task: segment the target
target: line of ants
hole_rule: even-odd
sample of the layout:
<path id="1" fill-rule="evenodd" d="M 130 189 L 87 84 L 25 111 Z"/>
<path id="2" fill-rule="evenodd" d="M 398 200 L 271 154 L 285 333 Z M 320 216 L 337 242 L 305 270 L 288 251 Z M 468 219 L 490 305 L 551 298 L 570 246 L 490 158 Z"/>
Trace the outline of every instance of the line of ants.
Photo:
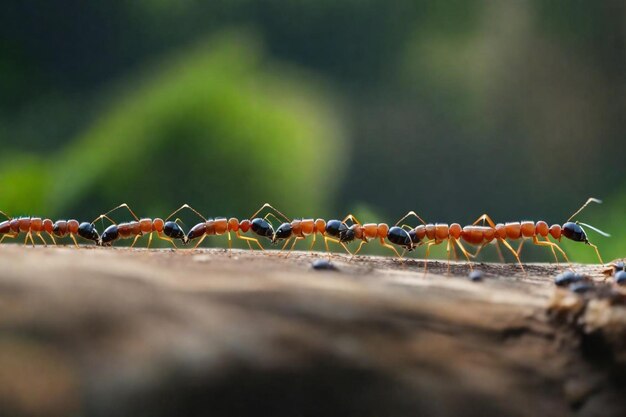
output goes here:
<path id="1" fill-rule="evenodd" d="M 175 241 L 179 240 L 184 246 L 196 241 L 194 248 L 198 247 L 207 236 L 227 235 L 229 251 L 232 247 L 231 232 L 238 239 L 245 241 L 251 250 L 253 242 L 259 249 L 264 250 L 258 238 L 266 238 L 273 244 L 283 243 L 281 251 L 285 251 L 291 241 L 287 256 L 293 251 L 297 242 L 312 237 L 310 251 L 315 246 L 317 234 L 323 238 L 326 250 L 330 256 L 329 242 L 341 245 L 350 256 L 356 256 L 366 243 L 376 240 L 402 260 L 405 254 L 421 246 L 426 246 L 424 265 L 425 270 L 431 247 L 445 242 L 449 262 L 451 253 L 457 258 L 457 248 L 461 251 L 472 270 L 472 260 L 490 243 L 495 243 L 499 256 L 503 259 L 499 244 L 503 245 L 514 257 L 522 270 L 525 270 L 519 255 L 526 240 L 531 240 L 534 245 L 549 247 L 558 264 L 558 251 L 569 265 L 568 257 L 558 244 L 548 238 L 561 241 L 562 237 L 589 245 L 594 248 L 600 262 L 603 263 L 598 248 L 589 241 L 584 226 L 604 236 L 609 235 L 590 225 L 572 220 L 591 203 L 601 203 L 599 199 L 589 198 L 563 225 L 555 224 L 550 226 L 544 221 L 527 221 L 495 223 L 488 214 L 483 214 L 472 224 L 464 227 L 459 224 L 428 223 L 412 210 L 391 226 L 385 223 L 362 223 L 351 213 L 341 220 L 305 219 L 291 219 L 267 203 L 246 219 L 218 217 L 209 219 L 187 204 L 182 205 L 164 220 L 159 218 L 139 218 L 126 203 L 120 205 L 99 216 L 91 222 L 79 222 L 75 219 L 54 221 L 35 217 L 12 218 L 0 211 L 8 219 L 0 223 L 0 243 L 6 238 L 16 238 L 21 232 L 25 234 L 25 245 L 29 240 L 35 245 L 34 236 L 46 244 L 43 234 L 48 234 L 56 246 L 56 239 L 69 236 L 78 248 L 76 236 L 94 242 L 99 246 L 111 246 L 116 240 L 134 238 L 131 247 L 144 235 L 149 235 L 148 248 L 151 244 L 154 234 L 177 248 Z M 170 220 L 184 208 L 190 210 L 203 220 L 185 233 L 180 224 L 180 219 Z M 130 222 L 118 223 L 110 218 L 111 213 L 122 208 L 126 208 L 133 218 Z M 105 219 L 111 223 L 100 235 L 96 228 L 96 223 Z M 352 253 L 346 244 L 355 241 L 359 241 L 358 248 Z M 469 252 L 463 242 L 478 247 L 474 254 Z M 412 227 L 405 222 L 412 217 L 421 223 Z M 509 242 L 522 239 L 518 249 L 514 249 Z M 275 229 L 271 219 L 281 224 Z M 244 236 L 248 231 L 257 237 Z M 261 218 L 261 213 L 266 210 L 265 216 Z"/>

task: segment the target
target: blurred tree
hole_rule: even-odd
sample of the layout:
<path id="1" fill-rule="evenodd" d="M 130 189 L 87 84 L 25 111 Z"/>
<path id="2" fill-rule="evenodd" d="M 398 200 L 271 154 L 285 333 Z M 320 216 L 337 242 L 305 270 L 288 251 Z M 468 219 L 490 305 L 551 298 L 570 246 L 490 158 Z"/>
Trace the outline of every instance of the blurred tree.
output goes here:
<path id="1" fill-rule="evenodd" d="M 320 213 L 334 192 L 343 167 L 340 158 L 345 151 L 342 131 L 320 84 L 311 76 L 262 59 L 258 45 L 247 34 L 228 32 L 194 48 L 167 58 L 130 78 L 110 92 L 108 102 L 97 121 L 68 146 L 57 154 L 39 160 L 33 156 L 14 159 L 16 163 L 2 167 L 0 189 L 12 190 L 4 208 L 10 211 L 41 212 L 52 216 L 65 215 L 96 216 L 101 210 L 126 201 L 144 215 L 162 216 L 186 201 L 208 215 L 246 215 L 267 200 L 288 213 Z"/>

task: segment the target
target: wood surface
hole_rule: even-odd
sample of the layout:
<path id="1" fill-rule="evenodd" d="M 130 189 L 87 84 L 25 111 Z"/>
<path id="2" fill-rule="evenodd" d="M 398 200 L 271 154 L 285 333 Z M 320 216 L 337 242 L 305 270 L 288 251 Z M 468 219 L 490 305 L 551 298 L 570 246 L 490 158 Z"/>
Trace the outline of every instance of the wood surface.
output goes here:
<path id="1" fill-rule="evenodd" d="M 527 275 L 512 264 L 475 264 L 486 274 L 482 282 L 470 282 L 466 263 L 447 263 L 432 261 L 425 276 L 422 261 L 362 256 L 352 260 L 340 254 L 331 258 L 338 271 L 316 271 L 310 265 L 325 254 L 294 252 L 288 258 L 271 251 L 178 250 L 0 246 L 0 415 L 5 416 L 558 416 L 626 416 L 626 304 L 623 291 L 611 284 L 598 265 L 573 265 L 597 283 L 593 291 L 580 295 L 555 287 L 553 279 L 562 269 L 554 264 L 527 264 Z"/>

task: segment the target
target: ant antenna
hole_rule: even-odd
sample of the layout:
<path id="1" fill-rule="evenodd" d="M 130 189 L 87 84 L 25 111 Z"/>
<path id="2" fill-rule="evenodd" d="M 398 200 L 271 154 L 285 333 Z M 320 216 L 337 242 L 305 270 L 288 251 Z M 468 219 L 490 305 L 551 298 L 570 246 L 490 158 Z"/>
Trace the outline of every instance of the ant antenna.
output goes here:
<path id="1" fill-rule="evenodd" d="M 573 213 L 567 221 L 569 222 L 570 221 L 584 209 L 591 203 L 593 202 L 594 203 L 601 204 L 602 202 L 601 200 L 594 198 L 589 198 L 577 211 Z"/>
<path id="2" fill-rule="evenodd" d="M 591 229 L 605 237 L 610 237 L 610 234 L 606 233 L 595 227 L 585 223 L 576 221 L 578 222 L 575 223 L 582 225 Z"/>

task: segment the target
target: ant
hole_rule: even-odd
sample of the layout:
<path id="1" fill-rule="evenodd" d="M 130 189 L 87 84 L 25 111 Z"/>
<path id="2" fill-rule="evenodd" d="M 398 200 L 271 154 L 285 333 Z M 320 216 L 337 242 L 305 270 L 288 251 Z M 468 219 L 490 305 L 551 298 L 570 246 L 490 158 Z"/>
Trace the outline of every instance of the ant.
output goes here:
<path id="1" fill-rule="evenodd" d="M 291 239 L 294 239 L 287 256 L 291 253 L 299 240 L 305 240 L 309 235 L 313 236 L 309 250 L 312 251 L 315 244 L 317 233 L 323 237 L 327 253 L 330 255 L 330 250 L 328 242 L 339 244 L 345 249 L 348 254 L 352 255 L 345 243 L 353 240 L 347 235 L 349 228 L 347 222 L 349 216 L 341 220 L 333 219 L 326 221 L 320 218 L 316 219 L 309 218 L 307 219 L 302 218 L 291 220 L 267 203 L 266 206 L 272 209 L 281 215 L 285 221 L 276 230 L 272 238 L 272 243 L 277 244 L 280 240 L 285 240 L 281 251 L 285 250 Z"/>
<path id="2" fill-rule="evenodd" d="M 390 227 L 385 223 L 370 223 L 362 224 L 353 214 L 349 214 L 344 220 L 344 222 L 350 220 L 352 223 L 339 239 L 343 242 L 349 242 L 357 239 L 361 241 L 353 256 L 357 256 L 364 244 L 368 243 L 373 239 L 378 239 L 381 245 L 391 250 L 401 259 L 403 258 L 395 247 L 385 242 L 385 238 L 395 245 L 402 247 L 405 251 L 412 251 L 416 246 L 413 236 L 402 227 L 397 226 L 403 219 L 399 220 L 394 226 Z"/>
<path id="3" fill-rule="evenodd" d="M 249 217 L 253 220 L 245 219 L 241 221 L 233 217 L 228 219 L 223 217 L 212 218 L 208 219 L 201 215 L 199 211 L 190 206 L 185 204 L 178 209 L 174 213 L 186 208 L 192 211 L 202 219 L 202 222 L 197 224 L 191 228 L 185 237 L 184 244 L 187 244 L 192 241 L 199 238 L 193 249 L 196 249 L 203 241 L 207 236 L 227 234 L 228 240 L 229 252 L 232 248 L 232 243 L 231 232 L 233 232 L 237 238 L 245 241 L 250 249 L 253 250 L 250 242 L 254 242 L 261 250 L 265 250 L 258 239 L 240 235 L 251 231 L 261 237 L 271 239 L 274 233 L 273 227 L 267 219 L 269 213 L 265 218 L 255 217 L 264 209 L 271 206 L 267 203 Z"/>
<path id="4" fill-rule="evenodd" d="M 55 236 L 62 237 L 69 235 L 73 240 L 75 244 L 78 248 L 78 244 L 74 236 L 77 235 L 85 239 L 97 242 L 99 238 L 97 230 L 89 223 L 80 223 L 76 220 L 61 220 L 54 222 L 48 218 L 44 219 L 37 217 L 29 217 L 11 218 L 3 212 L 0 211 L 8 220 L 0 223 L 0 235 L 3 235 L 0 240 L 0 244 L 6 237 L 13 238 L 17 237 L 21 233 L 26 233 L 25 244 L 30 240 L 34 247 L 35 243 L 32 235 L 37 236 L 47 247 L 47 243 L 42 235 L 43 232 L 47 233 L 56 246 Z"/>
<path id="5" fill-rule="evenodd" d="M 469 229 L 466 234 L 473 243 L 481 245 L 476 254 L 493 239 L 504 244 L 514 255 L 520 264 L 519 254 L 523 246 L 524 240 L 520 244 L 516 252 L 505 240 L 527 239 L 532 239 L 533 244 L 540 246 L 546 246 L 550 247 L 557 263 L 558 259 L 555 249 L 559 251 L 567 262 L 571 264 L 565 252 L 555 243 L 549 240 L 548 235 L 560 242 L 563 237 L 576 242 L 581 242 L 594 248 L 600 263 L 604 264 L 597 246 L 591 243 L 582 225 L 606 237 L 610 237 L 610 235 L 586 223 L 572 220 L 591 203 L 602 204 L 601 200 L 594 198 L 589 198 L 582 206 L 571 215 L 563 225 L 555 224 L 550 226 L 544 221 L 539 221 L 535 223 L 531 221 L 511 222 L 495 224 L 487 214 L 480 216 L 471 226 L 467 226 L 463 230 Z M 495 231 L 492 239 L 491 232 L 480 234 L 480 229 L 474 229 L 479 222 L 486 222 L 490 225 L 488 229 Z M 538 240 L 540 236 L 545 240 Z"/>
<path id="6" fill-rule="evenodd" d="M 54 237 L 62 238 L 69 235 L 72 240 L 73 240 L 75 247 L 78 247 L 78 243 L 75 237 L 77 235 L 84 239 L 92 241 L 98 244 L 100 237 L 96 228 L 92 223 L 84 222 L 80 223 L 74 219 L 68 220 L 58 220 L 53 224 L 51 233 L 49 233 L 54 243 L 56 244 Z"/>
<path id="7" fill-rule="evenodd" d="M 29 238 L 33 246 L 35 246 L 33 235 L 37 236 L 47 247 L 47 243 L 43 237 L 41 232 L 47 232 L 51 237 L 53 222 L 49 219 L 43 219 L 39 217 L 20 217 L 12 218 L 0 210 L 0 214 L 1 214 L 8 219 L 0 223 L 0 236 L 1 234 L 0 243 L 6 238 L 16 238 L 21 233 L 26 233 L 24 244 L 27 245 Z"/>
<path id="8" fill-rule="evenodd" d="M 131 247 L 134 247 L 138 239 L 144 235 L 149 233 L 149 238 L 147 247 L 150 247 L 154 233 L 156 233 L 158 238 L 169 242 L 176 248 L 175 239 L 181 239 L 184 245 L 186 241 L 185 233 L 176 221 L 168 221 L 178 210 L 173 213 L 164 220 L 157 218 L 139 218 L 126 203 L 124 203 L 99 216 L 91 223 L 92 225 L 99 220 L 104 219 L 109 220 L 112 224 L 105 229 L 98 242 L 98 246 L 111 246 L 115 240 L 134 238 Z M 131 221 L 117 224 L 108 215 L 121 208 L 126 208 L 135 219 Z"/>
<path id="9" fill-rule="evenodd" d="M 549 240 L 548 235 L 560 241 L 562 237 L 579 242 L 583 242 L 593 247 L 601 263 L 603 262 L 597 247 L 589 241 L 582 226 L 588 227 L 606 237 L 610 235 L 590 225 L 580 222 L 571 222 L 572 219 L 591 203 L 601 203 L 600 199 L 590 198 L 562 225 L 557 224 L 550 226 L 544 221 L 528 221 L 501 223 L 496 224 L 486 213 L 481 216 L 471 225 L 463 227 L 457 223 L 450 224 L 438 223 L 434 224 L 425 222 L 414 212 L 410 212 L 401 219 L 401 221 L 410 216 L 416 216 L 422 223 L 409 232 L 413 245 L 427 244 L 425 259 L 425 271 L 431 246 L 447 241 L 448 261 L 450 257 L 450 250 L 453 249 L 456 257 L 455 245 L 459 247 L 469 262 L 470 269 L 473 269 L 470 257 L 475 258 L 486 245 L 493 242 L 497 244 L 501 243 L 514 255 L 523 272 L 524 268 L 519 256 L 524 240 L 520 245 L 517 251 L 509 244 L 508 240 L 531 239 L 535 245 L 550 247 L 558 264 L 555 249 L 559 251 L 568 263 L 571 263 L 564 251 L 555 243 Z M 472 256 L 464 247 L 461 240 L 472 245 L 479 245 L 478 250 Z M 486 220 L 488 226 L 483 224 Z M 477 225 L 482 221 L 483 225 Z"/>

